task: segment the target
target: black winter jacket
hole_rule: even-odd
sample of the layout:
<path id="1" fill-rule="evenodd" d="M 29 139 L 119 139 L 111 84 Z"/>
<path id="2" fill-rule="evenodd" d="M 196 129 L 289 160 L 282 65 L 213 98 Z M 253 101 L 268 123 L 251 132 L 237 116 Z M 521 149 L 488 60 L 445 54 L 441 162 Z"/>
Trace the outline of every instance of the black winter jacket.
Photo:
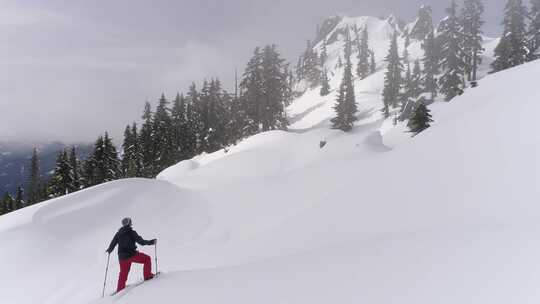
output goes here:
<path id="1" fill-rule="evenodd" d="M 118 255 L 120 260 L 124 260 L 128 259 L 132 257 L 136 254 L 137 250 L 136 243 L 143 245 L 151 245 L 155 244 L 155 240 L 145 240 L 140 236 L 129 226 L 124 226 L 116 233 L 107 250 L 109 254 L 113 251 L 116 245 L 118 244 Z"/>

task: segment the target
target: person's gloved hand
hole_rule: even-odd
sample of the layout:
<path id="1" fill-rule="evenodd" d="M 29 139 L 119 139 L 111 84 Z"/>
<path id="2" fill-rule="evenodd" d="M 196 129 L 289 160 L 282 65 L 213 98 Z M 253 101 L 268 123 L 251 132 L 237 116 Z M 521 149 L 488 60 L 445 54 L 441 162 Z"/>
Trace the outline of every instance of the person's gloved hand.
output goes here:
<path id="1" fill-rule="evenodd" d="M 154 245 L 157 243 L 157 239 L 152 239 L 151 241 L 153 246 Z"/>

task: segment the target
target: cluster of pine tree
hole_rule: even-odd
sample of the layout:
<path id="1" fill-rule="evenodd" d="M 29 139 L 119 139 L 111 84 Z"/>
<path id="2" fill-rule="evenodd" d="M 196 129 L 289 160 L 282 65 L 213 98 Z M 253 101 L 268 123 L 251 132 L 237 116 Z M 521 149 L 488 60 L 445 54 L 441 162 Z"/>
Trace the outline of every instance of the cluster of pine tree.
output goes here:
<path id="1" fill-rule="evenodd" d="M 345 46 L 344 50 L 345 66 L 343 77 L 339 90 L 337 99 L 334 108 L 336 112 L 336 117 L 331 120 L 332 124 L 332 128 L 341 130 L 346 132 L 351 130 L 357 118 L 356 116 L 357 108 L 354 90 L 354 86 L 353 69 L 351 60 L 352 50 L 352 42 L 350 38 L 349 32 L 348 30 L 345 39 Z"/>
<path id="2" fill-rule="evenodd" d="M 495 55 L 496 59 L 492 64 L 493 72 L 500 71 L 540 58 L 540 0 L 531 0 L 531 6 L 530 10 L 524 5 L 522 0 L 509 0 L 505 7 L 503 24 L 504 30 L 500 41 L 495 50 Z"/>
<path id="3" fill-rule="evenodd" d="M 122 148 L 119 152 L 107 132 L 96 140 L 91 154 L 83 162 L 78 158 L 75 147 L 59 152 L 55 168 L 50 178 L 40 177 L 38 153 L 35 148 L 31 161 L 25 201 L 23 201 L 23 190 L 20 186 L 15 199 L 7 192 L 0 204 L 0 214 L 8 213 L 22 207 L 77 191 L 81 189 L 122 178 L 138 177 L 153 178 L 164 169 L 199 154 L 214 152 L 236 143 L 242 138 L 271 130 L 286 130 L 289 124 L 286 116 L 285 109 L 292 99 L 292 80 L 289 68 L 274 44 L 260 48 L 256 48 L 234 93 L 230 94 L 222 88 L 221 82 L 217 79 L 204 82 L 200 90 L 193 83 L 188 89 L 186 95 L 177 94 L 174 100 L 169 101 L 163 93 L 154 111 L 147 101 L 143 112 L 141 127 L 134 123 L 125 128 Z"/>
<path id="4" fill-rule="evenodd" d="M 347 132 L 352 130 L 354 123 L 357 119 L 356 114 L 358 110 L 354 90 L 354 81 L 353 66 L 351 58 L 353 51 L 353 46 L 356 45 L 358 62 L 356 68 L 356 75 L 361 81 L 376 71 L 375 55 L 373 51 L 369 46 L 369 41 L 368 28 L 364 27 L 361 31 L 357 28 L 354 29 L 356 36 L 355 42 L 351 40 L 349 27 L 345 30 L 344 45 L 344 57 L 345 63 L 341 62 L 341 56 L 339 65 L 344 66 L 343 78 L 338 91 L 338 95 L 334 109 L 337 115 L 331 120 L 332 124 L 332 128 L 341 130 Z"/>
<path id="5" fill-rule="evenodd" d="M 398 33 L 393 36 L 389 52 L 386 58 L 387 68 L 383 93 L 383 115 L 388 118 L 393 115 L 402 120 L 409 119 L 409 127 L 412 133 L 417 134 L 429 126 L 432 121 L 430 112 L 427 106 L 435 100 L 440 92 L 448 102 L 461 93 L 469 85 L 476 86 L 478 67 L 481 63 L 482 45 L 482 31 L 484 6 L 480 0 L 465 0 L 461 11 L 454 0 L 446 11 L 447 16 L 440 24 L 436 31 L 433 25 L 432 12 L 430 6 L 422 6 L 419 11 L 418 18 L 415 26 L 405 33 L 405 40 L 414 39 L 422 41 L 422 47 L 424 54 L 422 60 L 412 62 L 412 70 L 407 48 L 409 43 L 405 43 L 405 48 L 401 57 L 398 47 Z"/>
<path id="6" fill-rule="evenodd" d="M 17 189 L 16 197 L 14 199 L 13 197 L 10 193 L 6 192 L 0 201 L 0 215 L 6 214 L 19 209 L 23 208 L 25 205 L 25 203 L 23 199 L 23 188 L 19 186 Z"/>

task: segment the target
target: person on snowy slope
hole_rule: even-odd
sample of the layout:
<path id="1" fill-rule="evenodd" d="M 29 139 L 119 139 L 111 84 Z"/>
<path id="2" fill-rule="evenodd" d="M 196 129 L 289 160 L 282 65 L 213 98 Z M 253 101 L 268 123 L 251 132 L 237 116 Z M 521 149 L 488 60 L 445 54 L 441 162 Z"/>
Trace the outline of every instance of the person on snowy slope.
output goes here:
<path id="1" fill-rule="evenodd" d="M 144 274 L 144 280 L 151 280 L 154 276 L 151 271 L 151 258 L 145 254 L 137 251 L 136 243 L 143 245 L 154 245 L 158 241 L 155 239 L 149 240 L 145 240 L 132 229 L 132 222 L 130 218 L 124 218 L 122 221 L 122 226 L 115 235 L 106 251 L 109 255 L 118 244 L 118 254 L 120 266 L 120 271 L 118 280 L 117 293 L 126 287 L 126 283 L 131 266 L 132 263 L 144 264 L 143 272 Z"/>

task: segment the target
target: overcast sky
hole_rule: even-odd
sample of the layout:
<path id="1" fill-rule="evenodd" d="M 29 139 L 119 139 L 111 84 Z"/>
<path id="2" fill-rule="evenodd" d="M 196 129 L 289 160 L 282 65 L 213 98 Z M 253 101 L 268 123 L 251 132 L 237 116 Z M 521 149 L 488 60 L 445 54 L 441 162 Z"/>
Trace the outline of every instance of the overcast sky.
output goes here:
<path id="1" fill-rule="evenodd" d="M 36 141 L 59 140 L 69 142 L 93 141 L 99 134 L 107 130 L 119 141 L 125 125 L 139 117 L 145 101 L 155 103 L 162 91 L 170 98 L 194 81 L 198 84 L 206 77 L 218 76 L 229 88 L 234 77 L 234 68 L 243 69 L 255 46 L 276 43 L 285 57 L 294 61 L 305 46 L 305 40 L 313 37 L 317 23 L 327 16 L 336 14 L 384 16 L 393 13 L 407 20 L 413 19 L 421 3 L 432 5 L 436 18 L 441 18 L 450 1 L 432 0 L 269 0 L 265 1 L 231 0 L 155 0 L 151 1 L 135 0 L 30 0 L 0 1 L 0 140 L 13 140 Z M 504 0 L 483 0 L 487 7 L 485 32 L 490 35 L 498 35 Z"/>

